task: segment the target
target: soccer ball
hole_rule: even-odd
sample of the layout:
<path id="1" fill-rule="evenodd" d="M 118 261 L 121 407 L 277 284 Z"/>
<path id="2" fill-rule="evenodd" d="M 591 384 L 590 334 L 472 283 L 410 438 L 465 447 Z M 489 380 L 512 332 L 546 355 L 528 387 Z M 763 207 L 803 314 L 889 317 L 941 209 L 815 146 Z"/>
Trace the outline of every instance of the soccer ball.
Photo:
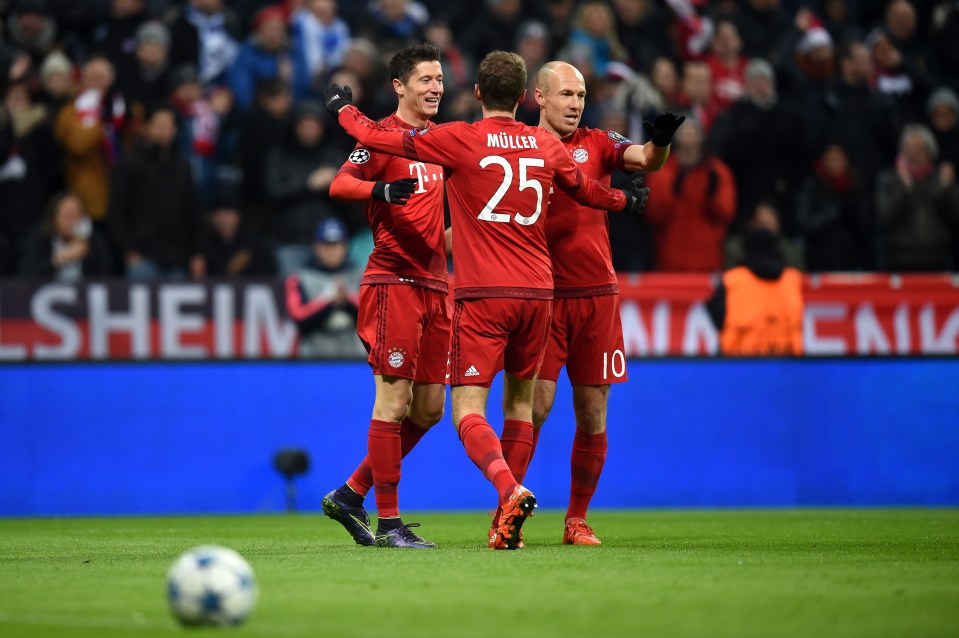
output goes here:
<path id="1" fill-rule="evenodd" d="M 247 562 L 234 550 L 218 546 L 201 546 L 188 551 L 177 560 L 169 571 L 167 579 L 167 598 L 173 614 L 183 625 L 238 625 L 248 617 L 255 607 L 258 592 L 253 571 Z"/>

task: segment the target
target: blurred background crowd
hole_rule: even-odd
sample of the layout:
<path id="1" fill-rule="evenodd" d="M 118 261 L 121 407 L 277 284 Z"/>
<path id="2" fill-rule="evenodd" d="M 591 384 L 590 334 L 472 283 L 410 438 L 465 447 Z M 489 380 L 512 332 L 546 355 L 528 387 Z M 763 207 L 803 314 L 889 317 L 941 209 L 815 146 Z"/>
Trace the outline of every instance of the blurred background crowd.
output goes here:
<path id="1" fill-rule="evenodd" d="M 476 63 L 494 48 L 519 52 L 530 70 L 530 90 L 516 117 L 530 124 L 539 122 L 531 85 L 539 65 L 553 58 L 568 60 L 584 72 L 588 94 L 582 125 L 614 130 L 642 143 L 642 119 L 667 110 L 687 114 L 666 167 L 647 176 L 652 192 L 645 217 L 609 216 L 615 267 L 621 271 L 713 272 L 740 263 L 745 230 L 757 226 L 774 230 L 789 264 L 808 271 L 943 271 L 959 269 L 959 9 L 958 0 L 479 0 L 470 4 L 443 0 L 232 0 L 0 0 L 0 277 L 77 278 L 119 274 L 129 277 L 285 276 L 309 264 L 331 272 L 348 265 L 361 270 L 373 245 L 362 208 L 329 200 L 328 185 L 354 145 L 322 109 L 322 92 L 331 81 L 352 86 L 356 104 L 371 117 L 384 117 L 396 107 L 385 64 L 397 49 L 426 40 L 444 51 L 445 93 L 437 123 L 481 117 L 472 93 Z"/>

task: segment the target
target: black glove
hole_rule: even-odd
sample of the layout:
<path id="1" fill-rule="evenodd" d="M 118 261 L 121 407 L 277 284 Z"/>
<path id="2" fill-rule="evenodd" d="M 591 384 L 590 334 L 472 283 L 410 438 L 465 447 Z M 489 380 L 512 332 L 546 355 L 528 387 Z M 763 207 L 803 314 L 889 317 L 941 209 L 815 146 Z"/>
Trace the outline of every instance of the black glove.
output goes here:
<path id="1" fill-rule="evenodd" d="M 326 90 L 324 102 L 325 107 L 336 117 L 341 109 L 352 104 L 352 89 L 348 86 L 341 87 L 337 84 L 333 83 Z"/>
<path id="2" fill-rule="evenodd" d="M 654 145 L 662 147 L 668 146 L 671 142 L 673 136 L 678 128 L 685 120 L 685 116 L 679 116 L 670 112 L 658 115 L 653 122 L 645 120 L 643 126 L 647 134 Z"/>
<path id="3" fill-rule="evenodd" d="M 639 215 L 643 213 L 647 204 L 650 190 L 645 184 L 645 177 L 641 175 L 639 177 L 627 183 L 622 190 L 626 198 L 626 205 L 622 212 Z"/>
<path id="4" fill-rule="evenodd" d="M 402 206 L 405 205 L 418 185 L 418 180 L 415 178 L 404 178 L 391 182 L 377 181 L 374 186 L 372 192 L 373 199 L 384 201 L 390 204 Z"/>

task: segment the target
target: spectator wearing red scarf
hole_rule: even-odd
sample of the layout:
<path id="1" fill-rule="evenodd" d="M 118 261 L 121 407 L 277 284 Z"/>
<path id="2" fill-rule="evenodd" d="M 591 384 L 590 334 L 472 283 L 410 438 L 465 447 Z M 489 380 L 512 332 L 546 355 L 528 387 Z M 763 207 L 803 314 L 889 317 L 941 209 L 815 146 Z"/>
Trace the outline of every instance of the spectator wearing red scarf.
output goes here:
<path id="1" fill-rule="evenodd" d="M 800 187 L 797 208 L 797 223 L 798 229 L 805 242 L 806 258 L 809 270 L 814 272 L 833 271 L 861 271 L 867 266 L 864 258 L 869 248 L 868 197 L 858 175 L 853 172 L 847 152 L 840 144 L 832 143 L 825 148 L 814 164 L 814 173 L 807 176 Z"/>
<path id="2" fill-rule="evenodd" d="M 136 136 L 137 122 L 142 120 L 139 109 L 132 110 L 120 93 L 113 90 L 114 80 L 113 65 L 104 57 L 92 57 L 83 66 L 80 89 L 75 99 L 61 110 L 54 124 L 54 136 L 64 149 L 67 187 L 79 196 L 90 217 L 96 221 L 101 221 L 107 216 L 111 169 L 115 164 L 122 149 L 129 148 Z"/>

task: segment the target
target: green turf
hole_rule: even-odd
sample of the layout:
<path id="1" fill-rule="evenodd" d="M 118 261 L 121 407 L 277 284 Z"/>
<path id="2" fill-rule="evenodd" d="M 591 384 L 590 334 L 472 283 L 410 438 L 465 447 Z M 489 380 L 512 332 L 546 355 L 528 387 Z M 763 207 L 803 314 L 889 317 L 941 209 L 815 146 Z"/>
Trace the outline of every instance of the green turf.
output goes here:
<path id="1" fill-rule="evenodd" d="M 0 637 L 197 635 L 215 632 L 249 636 L 504 637 L 522 636 L 598 638 L 608 636 L 800 636 L 804 637 L 959 636 L 959 510 L 809 510 L 596 512 L 590 517 L 605 545 L 593 549 L 560 545 L 561 515 L 555 512 L 538 513 L 525 528 L 526 550 L 498 553 L 484 548 L 488 518 L 481 514 L 423 514 L 406 518 L 424 523 L 421 533 L 441 545 L 439 550 L 419 551 L 356 547 L 338 525 L 318 515 L 283 516 L 104 518 L 0 520 Z M 179 552 L 206 542 L 237 548 L 254 567 L 260 586 L 260 604 L 250 621 L 238 630 L 182 630 L 171 618 L 164 599 L 165 572 Z"/>

